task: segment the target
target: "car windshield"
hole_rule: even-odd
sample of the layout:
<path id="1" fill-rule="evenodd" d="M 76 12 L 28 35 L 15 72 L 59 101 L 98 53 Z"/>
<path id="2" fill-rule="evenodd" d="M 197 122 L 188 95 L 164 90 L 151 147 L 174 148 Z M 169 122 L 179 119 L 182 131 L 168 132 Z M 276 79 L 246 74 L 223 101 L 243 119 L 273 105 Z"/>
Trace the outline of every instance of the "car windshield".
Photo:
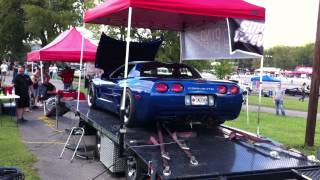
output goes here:
<path id="1" fill-rule="evenodd" d="M 192 79 L 201 78 L 200 74 L 194 69 L 183 64 L 179 64 L 175 63 L 173 64 L 169 64 L 153 62 L 151 63 L 147 63 L 143 64 L 142 69 L 141 67 L 140 75 L 146 77 L 154 77 L 173 78 L 183 78 Z"/>

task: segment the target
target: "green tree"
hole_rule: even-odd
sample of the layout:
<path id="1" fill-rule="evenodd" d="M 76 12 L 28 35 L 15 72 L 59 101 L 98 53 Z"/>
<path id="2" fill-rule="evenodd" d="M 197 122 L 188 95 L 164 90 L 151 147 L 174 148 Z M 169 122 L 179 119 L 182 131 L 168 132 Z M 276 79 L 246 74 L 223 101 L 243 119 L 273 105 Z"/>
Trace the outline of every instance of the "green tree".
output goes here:
<path id="1" fill-rule="evenodd" d="M 187 60 L 182 63 L 184 63 L 189 65 L 195 68 L 200 71 L 207 70 L 207 71 L 211 71 L 213 70 L 213 66 L 210 64 L 213 63 L 209 60 Z"/>
<path id="2" fill-rule="evenodd" d="M 233 65 L 227 60 L 221 60 L 223 61 L 219 61 L 214 65 L 213 66 L 214 71 L 213 73 L 220 79 L 224 79 L 227 75 L 231 75 L 234 70 Z"/>
<path id="3" fill-rule="evenodd" d="M 265 50 L 265 55 L 269 55 L 265 58 L 265 61 L 270 62 L 266 65 L 276 67 L 284 69 L 293 69 L 297 66 L 312 66 L 313 59 L 314 55 L 314 43 L 310 43 L 303 46 L 294 47 L 288 46 L 278 46 L 271 48 L 266 51 Z"/>
<path id="4" fill-rule="evenodd" d="M 26 23 L 24 24 L 25 30 L 28 36 L 27 39 L 29 41 L 36 40 L 40 40 L 42 46 L 44 46 L 54 39 L 56 36 L 71 26 L 73 26 L 81 24 L 82 11 L 81 10 L 81 3 L 76 0 L 26 0 L 22 7 L 24 11 Z"/>
<path id="5" fill-rule="evenodd" d="M 23 24 L 24 20 L 23 15 L 23 11 L 21 8 L 21 0 L 1 0 L 0 3 L 0 60 L 6 59 L 7 60 L 18 60 L 23 58 L 24 54 L 27 49 L 23 46 L 23 40 L 25 37 L 24 27 Z"/>

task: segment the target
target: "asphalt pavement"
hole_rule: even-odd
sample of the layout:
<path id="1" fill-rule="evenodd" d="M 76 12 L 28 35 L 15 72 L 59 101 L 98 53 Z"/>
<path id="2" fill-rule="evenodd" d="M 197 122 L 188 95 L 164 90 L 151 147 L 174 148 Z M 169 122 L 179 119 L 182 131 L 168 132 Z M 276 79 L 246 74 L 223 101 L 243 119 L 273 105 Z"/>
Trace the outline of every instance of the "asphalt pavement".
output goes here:
<path id="1" fill-rule="evenodd" d="M 21 132 L 23 141 L 31 152 L 32 153 L 37 156 L 38 161 L 35 165 L 41 179 L 48 180 L 87 180 L 95 178 L 98 175 L 97 180 L 120 179 L 119 177 L 113 176 L 109 173 L 101 162 L 96 159 L 90 159 L 88 160 L 75 157 L 72 163 L 70 161 L 73 151 L 67 149 L 60 160 L 59 155 L 68 136 L 66 129 L 70 128 L 78 124 L 78 120 L 73 113 L 68 113 L 62 117 L 59 117 L 58 122 L 58 127 L 56 129 L 55 120 L 44 117 L 42 109 L 38 109 L 27 113 L 25 117 L 29 121 L 19 124 L 19 128 Z M 73 139 L 70 144 L 74 144 L 77 139 Z M 98 176 L 100 173 L 104 173 L 102 175 Z"/>
<path id="2" fill-rule="evenodd" d="M 291 110 L 285 109 L 286 116 L 295 117 L 307 118 L 307 112 Z M 276 112 L 275 108 L 261 106 L 260 108 L 260 112 L 264 112 L 269 113 L 276 114 Z M 258 106 L 251 105 L 247 106 L 249 107 L 249 111 L 252 112 L 258 112 Z M 242 108 L 244 110 L 246 110 L 246 105 L 243 105 Z M 317 120 L 319 116 L 320 118 L 319 112 L 317 115 Z"/>

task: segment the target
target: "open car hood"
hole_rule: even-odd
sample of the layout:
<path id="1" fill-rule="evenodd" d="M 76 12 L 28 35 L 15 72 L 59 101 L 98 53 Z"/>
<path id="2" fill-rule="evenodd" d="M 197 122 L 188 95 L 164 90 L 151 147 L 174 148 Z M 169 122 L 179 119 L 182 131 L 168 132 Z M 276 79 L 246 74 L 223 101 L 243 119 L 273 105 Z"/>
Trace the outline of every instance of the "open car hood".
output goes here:
<path id="1" fill-rule="evenodd" d="M 105 70 L 104 71 L 103 77 L 107 77 L 117 68 L 125 63 L 126 41 L 117 40 L 110 37 L 103 33 L 102 33 L 99 44 L 97 49 L 95 67 Z M 143 42 L 130 42 L 129 61 L 154 61 L 155 56 L 162 42 L 162 39 L 157 39 L 153 41 Z"/>

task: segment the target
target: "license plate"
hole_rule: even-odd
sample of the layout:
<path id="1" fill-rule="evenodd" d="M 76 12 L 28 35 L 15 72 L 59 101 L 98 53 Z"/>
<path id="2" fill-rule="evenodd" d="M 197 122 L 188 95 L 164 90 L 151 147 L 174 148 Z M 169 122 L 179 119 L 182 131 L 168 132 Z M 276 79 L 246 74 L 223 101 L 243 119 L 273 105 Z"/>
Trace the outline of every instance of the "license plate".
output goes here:
<path id="1" fill-rule="evenodd" d="M 200 95 L 192 95 L 191 98 L 191 105 L 208 105 L 208 96 Z"/>

